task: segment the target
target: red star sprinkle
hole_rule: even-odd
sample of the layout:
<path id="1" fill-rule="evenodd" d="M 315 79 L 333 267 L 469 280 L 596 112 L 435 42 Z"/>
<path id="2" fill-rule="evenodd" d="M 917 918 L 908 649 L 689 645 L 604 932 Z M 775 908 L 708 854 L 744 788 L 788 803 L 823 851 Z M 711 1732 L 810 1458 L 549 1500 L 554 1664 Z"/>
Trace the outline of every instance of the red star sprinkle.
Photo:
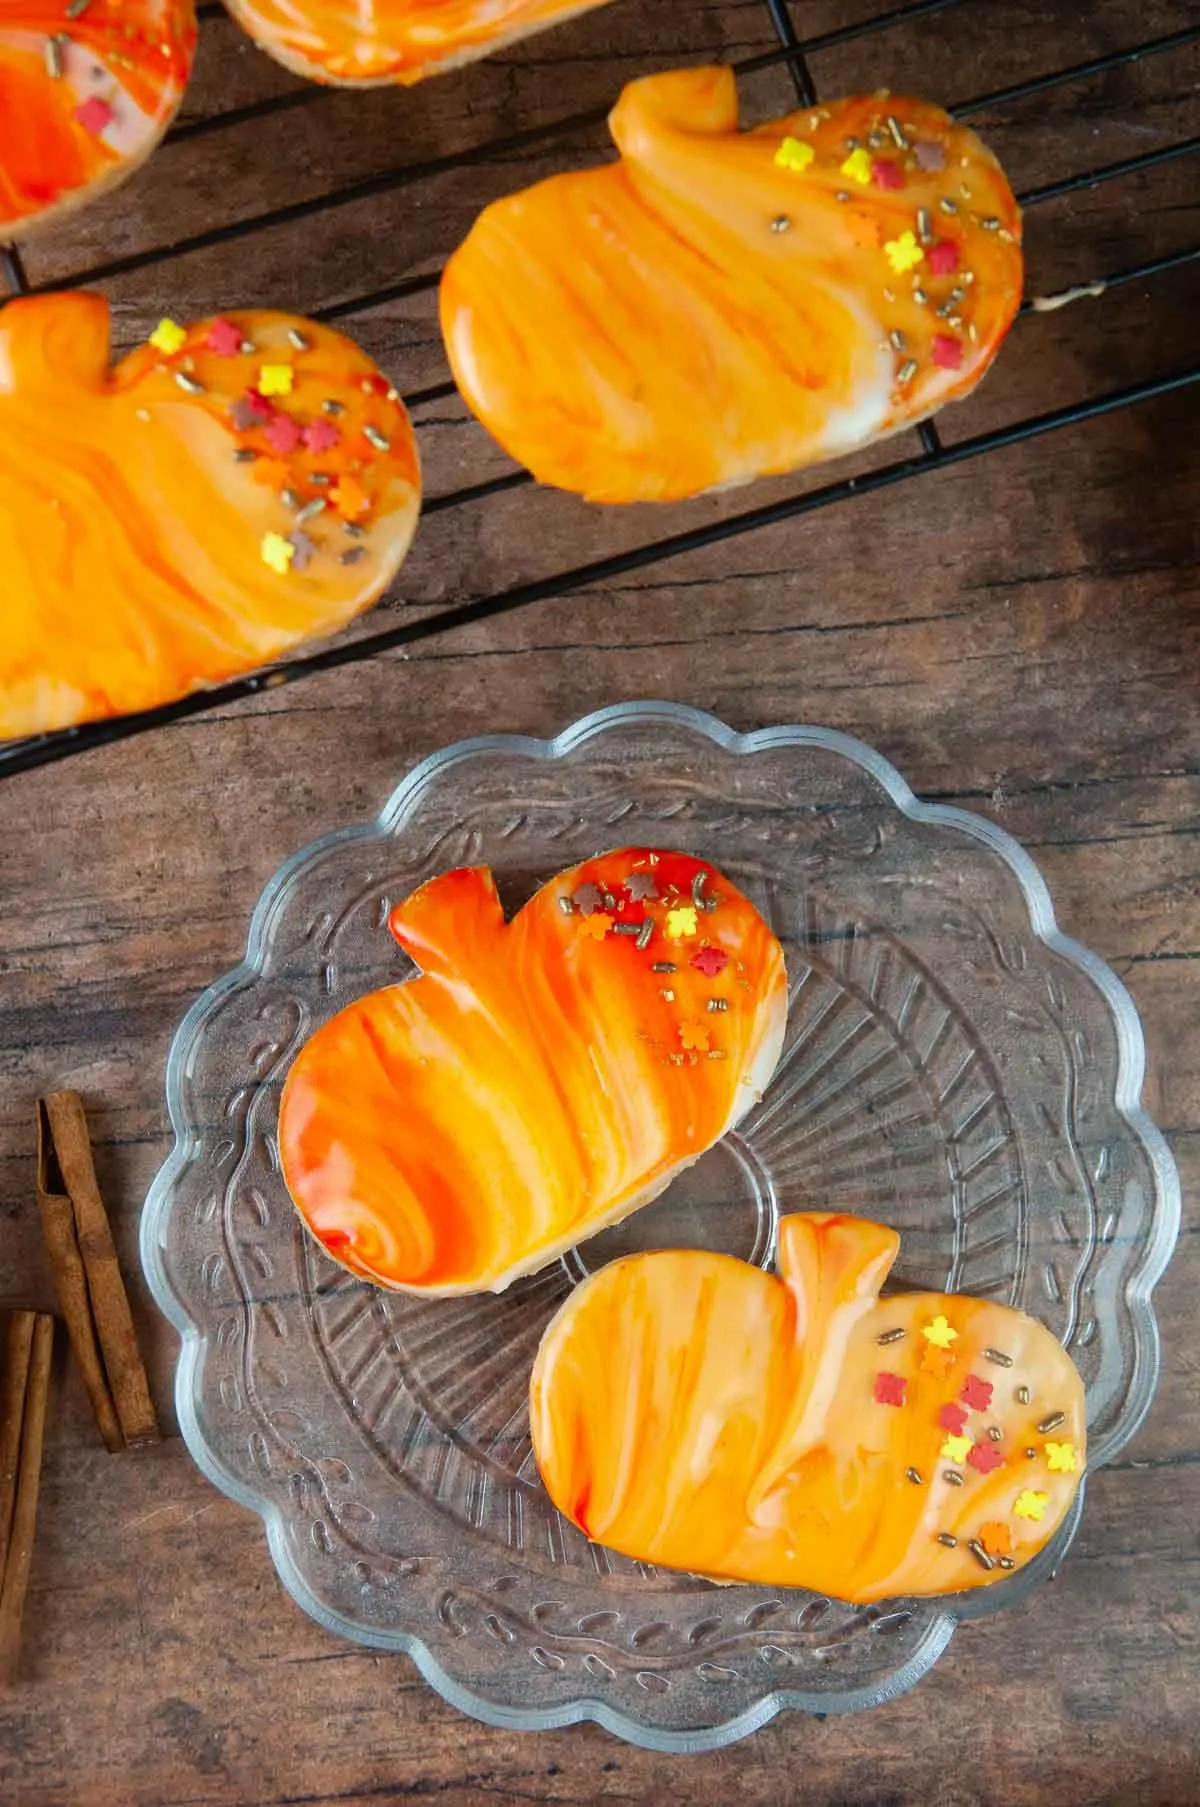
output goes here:
<path id="1" fill-rule="evenodd" d="M 100 97 L 93 95 L 75 109 L 73 116 L 77 123 L 90 135 L 99 137 L 112 122 L 115 116 L 112 107 Z"/>
<path id="2" fill-rule="evenodd" d="M 239 354 L 243 336 L 237 327 L 228 320 L 220 317 L 213 320 L 208 333 L 206 342 L 208 349 L 220 356 L 234 356 Z"/>
<path id="3" fill-rule="evenodd" d="M 964 1382 L 959 1397 L 966 1406 L 975 1411 L 985 1411 L 989 1409 L 994 1389 L 993 1384 L 971 1373 Z"/>
<path id="4" fill-rule="evenodd" d="M 954 1435 L 961 1435 L 966 1422 L 967 1414 L 963 1407 L 954 1403 L 946 1403 L 940 1409 L 938 1419 L 939 1426 Z"/>
<path id="5" fill-rule="evenodd" d="M 301 433 L 299 426 L 290 416 L 279 412 L 270 422 L 266 431 L 266 437 L 272 449 L 282 457 L 294 452 L 300 443 Z"/>
<path id="6" fill-rule="evenodd" d="M 953 274 L 957 269 L 959 264 L 959 252 L 956 244 L 949 240 L 938 240 L 928 249 L 926 255 L 928 268 L 931 274 L 938 276 Z"/>
<path id="7" fill-rule="evenodd" d="M 871 166 L 871 178 L 875 186 L 885 190 L 898 190 L 904 186 L 904 176 L 900 167 L 893 161 L 886 159 L 876 159 Z"/>
<path id="8" fill-rule="evenodd" d="M 1004 1459 L 993 1443 L 975 1443 L 967 1454 L 967 1463 L 985 1476 L 1003 1464 Z"/>
<path id="9" fill-rule="evenodd" d="M 244 399 L 249 409 L 255 414 L 258 419 L 265 421 L 270 420 L 276 412 L 274 405 L 255 388 L 248 388 Z"/>
<path id="10" fill-rule="evenodd" d="M 907 1386 L 906 1379 L 888 1371 L 879 1371 L 875 1377 L 874 1398 L 876 1403 L 895 1406 L 904 1405 Z"/>
<path id="11" fill-rule="evenodd" d="M 959 340 L 943 334 L 935 334 L 932 343 L 932 356 L 934 365 L 939 368 L 949 370 L 959 370 L 962 362 L 962 346 Z"/>
<path id="12" fill-rule="evenodd" d="M 331 449 L 340 443 L 340 434 L 328 421 L 318 418 L 303 429 L 302 438 L 307 450 L 317 455 Z"/>
<path id="13" fill-rule="evenodd" d="M 690 960 L 690 965 L 706 977 L 711 978 L 718 976 L 728 963 L 728 955 L 721 949 L 714 947 L 706 947 L 697 951 Z"/>

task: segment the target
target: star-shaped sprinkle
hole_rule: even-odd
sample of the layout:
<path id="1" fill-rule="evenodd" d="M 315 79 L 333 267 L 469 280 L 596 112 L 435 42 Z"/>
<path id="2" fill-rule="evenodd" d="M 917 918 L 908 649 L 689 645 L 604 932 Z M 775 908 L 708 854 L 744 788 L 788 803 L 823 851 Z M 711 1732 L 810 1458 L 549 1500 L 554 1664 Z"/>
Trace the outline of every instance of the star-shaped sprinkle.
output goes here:
<path id="1" fill-rule="evenodd" d="M 774 161 L 776 165 L 795 173 L 801 173 L 814 161 L 815 153 L 812 146 L 791 136 L 786 136 L 775 153 Z"/>
<path id="2" fill-rule="evenodd" d="M 876 159 L 871 166 L 871 178 L 874 185 L 882 190 L 894 191 L 904 187 L 904 175 L 899 165 L 890 159 Z"/>
<path id="3" fill-rule="evenodd" d="M 341 435 L 325 418 L 317 418 L 305 427 L 302 434 L 304 445 L 308 451 L 318 456 L 340 444 Z"/>
<path id="4" fill-rule="evenodd" d="M 959 263 L 959 248 L 953 241 L 943 239 L 935 242 L 927 251 L 927 257 L 930 273 L 937 276 L 950 275 L 957 270 Z"/>
<path id="5" fill-rule="evenodd" d="M 995 1445 L 990 1442 L 974 1444 L 968 1454 L 967 1461 L 977 1472 L 986 1475 L 1003 1465 L 1004 1459 Z"/>
<path id="6" fill-rule="evenodd" d="M 944 1315 L 939 1314 L 922 1328 L 921 1333 L 928 1343 L 943 1349 L 948 1349 L 951 1344 L 958 1339 L 958 1332 L 949 1323 Z"/>
<path id="7" fill-rule="evenodd" d="M 73 118 L 90 136 L 99 137 L 114 120 L 115 114 L 110 104 L 98 96 L 93 95 L 75 109 Z"/>
<path id="8" fill-rule="evenodd" d="M 316 544 L 311 537 L 301 530 L 296 530 L 286 536 L 293 549 L 292 570 L 303 571 L 310 563 L 317 550 Z"/>
<path id="9" fill-rule="evenodd" d="M 1072 1442 L 1060 1442 L 1048 1441 L 1043 1445 L 1050 1472 L 1075 1473 L 1078 1466 L 1077 1453 Z"/>
<path id="10" fill-rule="evenodd" d="M 284 396 L 289 395 L 293 392 L 295 372 L 292 366 L 285 364 L 264 364 L 260 369 L 258 386 L 260 394 L 265 397 L 277 395 Z"/>
<path id="11" fill-rule="evenodd" d="M 669 937 L 675 940 L 692 937 L 697 931 L 697 910 L 688 904 L 667 911 L 666 930 Z"/>
<path id="12" fill-rule="evenodd" d="M 904 230 L 897 239 L 886 242 L 883 248 L 891 269 L 898 274 L 902 274 L 922 263 L 926 254 L 911 230 Z"/>
<path id="13" fill-rule="evenodd" d="M 708 978 L 714 978 L 722 972 L 728 963 L 728 954 L 720 948 L 710 946 L 699 949 L 691 958 L 689 964 Z"/>
<path id="14" fill-rule="evenodd" d="M 222 317 L 218 317 L 211 322 L 206 340 L 207 348 L 217 355 L 225 357 L 239 355 L 242 342 L 242 333 L 232 322 Z"/>
<path id="15" fill-rule="evenodd" d="M 975 1411 L 986 1411 L 990 1406 L 994 1389 L 993 1384 L 971 1373 L 964 1381 L 959 1397 L 968 1408 Z"/>
<path id="16" fill-rule="evenodd" d="M 932 141 L 917 141 L 913 147 L 916 162 L 923 171 L 937 172 L 945 167 L 945 152 L 941 145 Z"/>
<path id="17" fill-rule="evenodd" d="M 1018 1496 L 1013 1509 L 1016 1516 L 1038 1523 L 1043 1519 L 1046 1507 L 1049 1501 L 1049 1495 L 1041 1491 L 1025 1489 Z"/>
<path id="18" fill-rule="evenodd" d="M 904 1405 L 908 1380 L 889 1371 L 880 1371 L 875 1375 L 874 1390 L 874 1401 L 879 1404 L 899 1407 Z"/>
<path id="19" fill-rule="evenodd" d="M 972 1441 L 968 1436 L 951 1434 L 946 1439 L 941 1447 L 940 1454 L 943 1458 L 960 1465 L 964 1462 L 973 1446 Z"/>
<path id="20" fill-rule="evenodd" d="M 939 1378 L 944 1378 L 956 1360 L 950 1350 L 931 1343 L 926 1345 L 921 1358 L 920 1367 L 923 1372 Z"/>
<path id="21" fill-rule="evenodd" d="M 690 1051 L 708 1052 L 709 1048 L 709 1032 L 703 1024 L 683 1023 L 678 1026 L 683 1049 Z"/>
<path id="22" fill-rule="evenodd" d="M 290 467 L 282 460 L 275 458 L 259 457 L 250 468 L 252 478 L 255 483 L 278 492 L 287 486 L 291 475 Z"/>
<path id="23" fill-rule="evenodd" d="M 967 1415 L 965 1410 L 960 1405 L 953 1403 L 947 1403 L 940 1408 L 938 1419 L 939 1426 L 950 1433 L 956 1435 L 961 1435 L 964 1429 Z"/>
<path id="24" fill-rule="evenodd" d="M 370 499 L 362 485 L 353 476 L 343 475 L 329 491 L 330 499 L 340 515 L 347 520 L 356 520 L 369 511 Z"/>
<path id="25" fill-rule="evenodd" d="M 275 532 L 268 532 L 263 537 L 260 550 L 263 562 L 279 575 L 288 575 L 296 555 L 296 548 L 290 539 Z"/>
<path id="26" fill-rule="evenodd" d="M 593 883 L 588 883 L 579 887 L 574 894 L 574 900 L 576 907 L 584 917 L 588 917 L 600 909 L 602 901 L 602 894 L 599 886 Z"/>
<path id="27" fill-rule="evenodd" d="M 284 412 L 277 412 L 269 423 L 266 430 L 266 438 L 273 451 L 285 457 L 295 452 L 300 444 L 301 431 L 296 421 Z"/>
<path id="28" fill-rule="evenodd" d="M 604 940 L 613 927 L 613 917 L 602 911 L 596 911 L 580 918 L 580 932 L 598 941 Z"/>
<path id="29" fill-rule="evenodd" d="M 262 418 L 250 396 L 244 396 L 234 402 L 231 409 L 231 417 L 233 425 L 238 432 L 247 432 L 262 423 Z"/>
<path id="30" fill-rule="evenodd" d="M 651 873 L 633 872 L 626 881 L 626 888 L 629 898 L 635 902 L 657 901 L 659 895 L 656 883 Z"/>
<path id="31" fill-rule="evenodd" d="M 163 318 L 149 337 L 149 344 L 166 355 L 175 355 L 187 341 L 187 331 L 171 318 Z"/>
<path id="32" fill-rule="evenodd" d="M 870 185 L 872 173 L 872 159 L 866 150 L 860 147 L 852 151 L 840 167 L 840 173 L 862 186 Z"/>
<path id="33" fill-rule="evenodd" d="M 990 1521 L 979 1528 L 978 1539 L 986 1553 L 994 1558 L 1011 1555 L 1013 1548 L 1013 1540 L 1010 1528 L 1001 1521 Z"/>
<path id="34" fill-rule="evenodd" d="M 939 333 L 934 335 L 932 343 L 932 360 L 936 368 L 954 371 L 962 367 L 963 347 L 961 342 L 949 335 Z"/>

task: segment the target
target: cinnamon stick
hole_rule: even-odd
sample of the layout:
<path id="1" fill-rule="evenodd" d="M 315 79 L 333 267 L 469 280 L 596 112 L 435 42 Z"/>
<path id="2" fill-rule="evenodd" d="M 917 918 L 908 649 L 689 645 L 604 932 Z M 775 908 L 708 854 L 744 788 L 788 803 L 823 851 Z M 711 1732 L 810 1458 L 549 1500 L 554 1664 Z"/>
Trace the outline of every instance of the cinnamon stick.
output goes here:
<path id="1" fill-rule="evenodd" d="M 43 1138 L 39 1164 L 39 1203 L 52 1198 L 69 1204 L 77 1250 L 85 1279 L 86 1311 L 82 1313 L 62 1202 L 42 1211 L 47 1244 L 74 1349 L 87 1383 L 88 1344 L 98 1344 L 106 1387 L 124 1441 L 132 1446 L 157 1440 L 160 1434 L 105 1208 L 97 1184 L 82 1101 L 74 1092 L 59 1092 L 39 1099 L 39 1130 Z M 99 1394 L 88 1388 L 108 1448 L 121 1447 L 110 1442 Z"/>
<path id="2" fill-rule="evenodd" d="M 9 1315 L 5 1333 L 3 1368 L 0 1372 L 0 1587 L 3 1583 L 15 1498 L 27 1383 L 36 1313 L 17 1309 Z"/>
<path id="3" fill-rule="evenodd" d="M 25 1395 L 16 1489 L 7 1561 L 0 1596 L 0 1689 L 11 1684 L 15 1677 L 19 1649 L 21 1625 L 33 1551 L 52 1356 L 54 1318 L 38 1313 L 33 1328 Z"/>

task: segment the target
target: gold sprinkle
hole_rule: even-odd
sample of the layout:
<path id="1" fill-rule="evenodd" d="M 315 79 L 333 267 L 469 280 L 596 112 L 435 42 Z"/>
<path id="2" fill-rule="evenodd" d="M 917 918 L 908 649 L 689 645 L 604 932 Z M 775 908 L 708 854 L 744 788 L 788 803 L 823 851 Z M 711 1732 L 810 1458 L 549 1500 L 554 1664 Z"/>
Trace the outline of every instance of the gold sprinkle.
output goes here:
<path id="1" fill-rule="evenodd" d="M 1030 1403 L 1031 1397 L 1030 1389 L 1028 1385 L 1021 1385 L 1016 1390 L 1016 1398 L 1019 1403 L 1026 1405 Z"/>
<path id="2" fill-rule="evenodd" d="M 1035 1447 L 1027 1447 L 1024 1451 L 1025 1456 L 1030 1459 L 1036 1459 L 1038 1453 Z"/>
<path id="3" fill-rule="evenodd" d="M 957 1487 L 962 1487 L 964 1484 L 964 1477 L 956 1471 L 952 1469 L 943 1470 L 943 1478 L 947 1483 Z"/>
<path id="4" fill-rule="evenodd" d="M 944 1532 L 937 1534 L 936 1541 L 941 1545 L 948 1548 L 956 1548 L 958 1540 L 955 1536 L 949 1533 Z"/>
<path id="5" fill-rule="evenodd" d="M 707 1050 L 707 1057 L 711 1060 L 723 1060 L 727 1058 L 727 1053 L 723 1050 Z"/>
<path id="6" fill-rule="evenodd" d="M 978 338 L 978 331 L 975 322 L 972 321 L 967 324 L 967 332 L 969 340 L 973 343 L 977 342 Z"/>
<path id="7" fill-rule="evenodd" d="M 372 425 L 368 424 L 363 427 L 364 435 L 372 446 L 381 452 L 388 452 L 390 448 L 390 442 L 386 436 Z"/>
<path id="8" fill-rule="evenodd" d="M 1001 223 L 999 219 L 993 216 L 989 216 L 981 219 L 979 223 L 983 230 L 991 232 L 999 231 Z"/>
<path id="9" fill-rule="evenodd" d="M 988 1435 L 991 1441 L 998 1443 L 1002 1441 L 1003 1435 L 1002 1429 L 998 1426 L 989 1426 Z"/>
<path id="10" fill-rule="evenodd" d="M 941 197 L 938 202 L 939 209 L 944 213 L 948 215 L 955 215 L 958 211 L 957 203 L 948 197 Z"/>
<path id="11" fill-rule="evenodd" d="M 142 408 L 138 408 L 135 412 L 138 419 L 143 422 L 149 422 L 151 418 L 149 410 Z"/>
<path id="12" fill-rule="evenodd" d="M 903 352 L 906 348 L 906 339 L 904 333 L 899 329 L 893 329 L 889 335 L 889 342 L 892 348 L 898 352 Z"/>
<path id="13" fill-rule="evenodd" d="M 851 151 L 861 148 L 861 142 L 856 136 L 847 136 L 844 140 L 845 147 Z"/>
<path id="14" fill-rule="evenodd" d="M 770 223 L 770 228 L 773 233 L 780 234 L 787 232 L 792 224 L 789 216 L 780 214 L 774 217 Z"/>
<path id="15" fill-rule="evenodd" d="M 938 317 L 944 318 L 951 314 L 966 292 L 960 287 L 956 287 L 942 304 L 936 309 Z M 1012 1366 L 1011 1358 L 999 1359 L 994 1352 L 984 1351 L 987 1359 L 999 1361 L 999 1365 Z"/>
<path id="16" fill-rule="evenodd" d="M 969 287 L 975 283 L 976 279 L 975 273 L 971 270 L 966 270 L 962 276 L 962 281 L 964 285 Z"/>
<path id="17" fill-rule="evenodd" d="M 985 1348 L 983 1352 L 985 1359 L 1001 1367 L 1009 1368 L 1013 1367 L 1013 1359 L 1009 1355 L 994 1348 Z"/>
<path id="18" fill-rule="evenodd" d="M 301 500 L 298 492 L 289 487 L 281 490 L 281 498 L 285 506 L 290 510 L 297 510 L 301 504 Z"/>
<path id="19" fill-rule="evenodd" d="M 302 352 L 310 349 L 310 341 L 304 333 L 295 328 L 289 328 L 286 335 L 290 345 L 295 349 Z"/>
<path id="20" fill-rule="evenodd" d="M 844 190 L 840 190 L 835 192 L 835 199 L 840 203 L 847 203 L 851 198 L 849 192 Z"/>
<path id="21" fill-rule="evenodd" d="M 1037 1423 L 1036 1428 L 1039 1434 L 1047 1434 L 1056 1429 L 1065 1422 L 1066 1413 L 1058 1410 Z"/>
<path id="22" fill-rule="evenodd" d="M 910 1466 L 905 1470 L 906 1477 L 910 1482 L 916 1485 L 923 1485 L 923 1478 L 918 1470 L 914 1466 Z"/>
<path id="23" fill-rule="evenodd" d="M 1010 244 L 1016 242 L 1015 235 L 1008 229 L 1004 227 L 1000 227 L 998 233 L 1001 240 Z"/>
<path id="24" fill-rule="evenodd" d="M 255 353 L 257 349 L 255 342 L 251 339 L 245 338 L 240 341 L 239 350 L 242 355 L 251 355 Z"/>
<path id="25" fill-rule="evenodd" d="M 717 1013 L 727 1011 L 729 1007 L 727 999 L 722 998 L 709 998 L 707 1008 L 710 1013 Z"/>
<path id="26" fill-rule="evenodd" d="M 982 1567 L 990 1572 L 995 1566 L 994 1560 L 988 1553 L 977 1539 L 970 1539 L 967 1544 L 968 1548 Z"/>
<path id="27" fill-rule="evenodd" d="M 912 291 L 914 300 L 918 305 L 923 306 L 927 304 L 928 298 L 926 291 L 918 285 Z"/>
<path id="28" fill-rule="evenodd" d="M 877 128 L 868 133 L 867 142 L 868 148 L 878 151 L 888 147 L 888 137 Z"/>
<path id="29" fill-rule="evenodd" d="M 193 395 L 205 394 L 204 385 L 185 371 L 179 370 L 175 372 L 175 380 L 178 386 L 187 393 Z"/>
<path id="30" fill-rule="evenodd" d="M 895 293 L 889 287 L 884 287 L 882 291 L 885 300 L 890 304 L 894 303 L 896 299 Z"/>
<path id="31" fill-rule="evenodd" d="M 903 1339 L 906 1333 L 904 1327 L 895 1327 L 878 1335 L 876 1339 L 877 1344 L 883 1346 L 889 1345 Z"/>
<path id="32" fill-rule="evenodd" d="M 908 359 L 900 367 L 897 373 L 897 382 L 902 385 L 907 385 L 917 373 L 919 367 L 916 359 Z"/>
<path id="33" fill-rule="evenodd" d="M 564 894 L 559 896 L 557 900 L 560 911 L 566 916 L 570 916 L 574 913 L 575 907 L 573 900 L 569 895 Z"/>
<path id="34" fill-rule="evenodd" d="M 666 1002 L 675 1002 L 675 993 L 673 989 L 667 988 L 662 988 L 660 994 Z"/>
<path id="35" fill-rule="evenodd" d="M 1010 1571 L 1015 1568 L 1015 1563 L 1013 1558 L 1009 1556 L 1001 1556 L 999 1559 L 999 1565 L 1002 1570 Z"/>

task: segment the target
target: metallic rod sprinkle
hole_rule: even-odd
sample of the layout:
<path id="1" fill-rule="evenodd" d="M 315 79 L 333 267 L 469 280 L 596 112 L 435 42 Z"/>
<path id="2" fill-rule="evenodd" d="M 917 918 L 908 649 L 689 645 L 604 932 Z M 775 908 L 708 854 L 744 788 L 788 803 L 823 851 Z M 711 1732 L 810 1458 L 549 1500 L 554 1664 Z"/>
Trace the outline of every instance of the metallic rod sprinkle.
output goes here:
<path id="1" fill-rule="evenodd" d="M 1024 1452 L 1025 1456 L 1030 1459 L 1035 1459 L 1038 1453 L 1035 1447 L 1027 1447 Z"/>
<path id="2" fill-rule="evenodd" d="M 281 498 L 285 506 L 290 510 L 297 510 L 300 505 L 300 495 L 293 489 L 288 487 L 281 490 Z"/>
<path id="3" fill-rule="evenodd" d="M 640 925 L 632 923 L 626 923 L 622 922 L 613 924 L 613 933 L 624 936 L 636 936 L 640 935 Z"/>
<path id="4" fill-rule="evenodd" d="M 709 998 L 707 1008 L 710 1013 L 726 1012 L 729 1008 L 727 999 L 721 998 Z"/>
<path id="5" fill-rule="evenodd" d="M 897 373 L 897 381 L 904 386 L 909 383 L 917 373 L 919 367 L 916 359 L 907 359 L 900 367 Z"/>
<path id="6" fill-rule="evenodd" d="M 955 215 L 958 211 L 957 203 L 948 197 L 942 197 L 938 203 L 940 210 L 949 215 Z"/>
<path id="7" fill-rule="evenodd" d="M 1039 1434 L 1047 1434 L 1062 1425 L 1065 1421 L 1066 1413 L 1059 1411 L 1051 1414 L 1036 1424 L 1036 1428 Z"/>
<path id="8" fill-rule="evenodd" d="M 323 512 L 327 506 L 327 500 L 323 497 L 316 497 L 311 500 L 299 510 L 296 518 L 298 522 L 302 523 L 314 518 Z"/>
<path id="9" fill-rule="evenodd" d="M 983 230 L 988 231 L 998 231 L 1001 223 L 999 219 L 995 217 L 987 217 L 980 220 L 980 225 Z"/>
<path id="10" fill-rule="evenodd" d="M 990 1571 L 996 1566 L 994 1560 L 988 1553 L 977 1539 L 968 1540 L 967 1546 L 981 1566 Z"/>
<path id="11" fill-rule="evenodd" d="M 937 1542 L 941 1545 L 948 1548 L 956 1548 L 958 1540 L 953 1534 L 943 1532 L 937 1535 Z"/>
<path id="12" fill-rule="evenodd" d="M 653 935 L 654 924 L 653 919 L 647 916 L 639 928 L 636 945 L 639 951 L 644 951 L 648 946 Z"/>
<path id="13" fill-rule="evenodd" d="M 1003 1435 L 1002 1429 L 998 1426 L 992 1425 L 988 1430 L 988 1435 L 991 1441 L 998 1443 L 1002 1441 Z"/>
<path id="14" fill-rule="evenodd" d="M 905 1470 L 906 1478 L 912 1483 L 918 1485 L 923 1485 L 923 1478 L 918 1470 L 914 1466 L 910 1466 Z"/>
<path id="15" fill-rule="evenodd" d="M 308 481 L 316 486 L 328 486 L 332 481 L 331 474 L 323 472 L 313 472 L 309 474 Z"/>
<path id="16" fill-rule="evenodd" d="M 364 536 L 366 531 L 364 527 L 359 523 L 348 521 L 343 521 L 342 526 L 345 533 L 349 536 L 355 538 L 360 538 Z"/>
<path id="17" fill-rule="evenodd" d="M 297 329 L 289 328 L 287 332 L 288 341 L 293 348 L 299 351 L 305 351 L 310 349 L 310 342 L 306 335 Z"/>
<path id="18" fill-rule="evenodd" d="M 918 305 L 923 306 L 927 304 L 928 300 L 927 292 L 917 284 L 913 289 L 913 299 Z"/>
<path id="19" fill-rule="evenodd" d="M 340 564 L 347 566 L 355 564 L 365 557 L 365 547 L 354 547 L 340 554 Z"/>
<path id="20" fill-rule="evenodd" d="M 725 1050 L 709 1050 L 706 1057 L 712 1060 L 722 1060 L 728 1057 Z"/>
<path id="21" fill-rule="evenodd" d="M 574 914 L 575 908 L 573 899 L 567 895 L 560 895 L 558 898 L 558 906 L 563 914 L 567 916 Z"/>
<path id="22" fill-rule="evenodd" d="M 888 115 L 886 121 L 887 127 L 897 148 L 908 149 L 908 140 L 899 122 L 894 115 Z"/>
<path id="23" fill-rule="evenodd" d="M 962 1487 L 964 1484 L 964 1477 L 956 1471 L 951 1469 L 943 1470 L 943 1479 L 948 1483 L 956 1487 Z"/>
<path id="24" fill-rule="evenodd" d="M 258 452 L 251 448 L 238 448 L 233 455 L 235 463 L 248 464 L 255 462 L 259 456 Z"/>
<path id="25" fill-rule="evenodd" d="M 917 212 L 918 236 L 922 244 L 930 243 L 933 235 L 931 217 L 928 209 L 922 205 Z"/>
<path id="26" fill-rule="evenodd" d="M 91 4 L 91 0 L 70 0 L 65 10 L 65 16 L 70 20 L 76 20 L 86 12 Z"/>
<path id="27" fill-rule="evenodd" d="M 983 1352 L 985 1359 L 1002 1367 L 1009 1368 L 1013 1367 L 1013 1358 L 997 1349 L 988 1347 Z"/>
<path id="28" fill-rule="evenodd" d="M 373 447 L 382 452 L 386 452 L 391 449 L 390 442 L 386 436 L 372 425 L 368 424 L 363 427 L 364 435 Z"/>
<path id="29" fill-rule="evenodd" d="M 654 962 L 651 969 L 654 973 L 665 974 L 674 974 L 677 970 L 677 966 L 671 962 Z"/>
<path id="30" fill-rule="evenodd" d="M 1029 1404 L 1031 1399 L 1031 1393 L 1028 1385 L 1021 1385 L 1016 1390 L 1016 1398 L 1019 1403 L 1024 1404 Z"/>
<path id="31" fill-rule="evenodd" d="M 694 874 L 691 885 L 691 895 L 693 903 L 696 907 L 702 907 L 702 899 L 707 881 L 707 872 L 700 870 Z"/>
<path id="32" fill-rule="evenodd" d="M 344 411 L 344 407 L 342 403 L 335 399 L 330 398 L 322 401 L 322 408 L 325 413 L 332 416 L 336 416 L 341 415 Z"/>
<path id="33" fill-rule="evenodd" d="M 904 333 L 899 329 L 893 329 L 889 335 L 889 342 L 892 348 L 898 352 L 903 352 L 906 348 L 906 339 Z"/>
<path id="34" fill-rule="evenodd" d="M 63 34 L 53 34 L 48 39 L 45 48 L 45 65 L 51 79 L 58 80 L 62 78 L 64 70 L 63 51 L 67 40 Z"/>
<path id="35" fill-rule="evenodd" d="M 906 1333 L 904 1327 L 896 1327 L 878 1335 L 876 1339 L 877 1344 L 886 1346 L 903 1339 Z"/>
<path id="36" fill-rule="evenodd" d="M 999 1558 L 999 1565 L 1001 1569 L 1011 1571 L 1015 1566 L 1014 1559 L 1008 1556 L 1003 1556 Z"/>
<path id="37" fill-rule="evenodd" d="M 175 380 L 178 386 L 188 394 L 197 395 L 205 393 L 204 385 L 195 378 L 184 371 L 175 371 Z"/>
<path id="38" fill-rule="evenodd" d="M 787 232 L 792 224 L 789 216 L 781 214 L 774 217 L 770 223 L 770 228 L 773 233 L 780 234 Z"/>
<path id="39" fill-rule="evenodd" d="M 240 343 L 239 350 L 242 355 L 252 355 L 257 349 L 255 342 L 251 339 L 245 337 Z"/>

